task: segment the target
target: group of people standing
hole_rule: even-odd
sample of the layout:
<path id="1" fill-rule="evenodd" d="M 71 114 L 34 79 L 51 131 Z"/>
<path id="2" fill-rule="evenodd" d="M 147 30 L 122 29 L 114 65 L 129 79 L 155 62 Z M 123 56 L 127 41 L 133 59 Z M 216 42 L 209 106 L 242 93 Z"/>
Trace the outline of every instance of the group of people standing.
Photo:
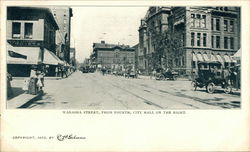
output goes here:
<path id="1" fill-rule="evenodd" d="M 43 65 L 32 65 L 31 69 L 30 76 L 29 78 L 25 79 L 25 83 L 23 87 L 23 90 L 27 92 L 26 93 L 35 95 L 41 91 L 43 91 L 44 83 L 44 77 L 48 71 L 48 67 L 47 67 Z"/>

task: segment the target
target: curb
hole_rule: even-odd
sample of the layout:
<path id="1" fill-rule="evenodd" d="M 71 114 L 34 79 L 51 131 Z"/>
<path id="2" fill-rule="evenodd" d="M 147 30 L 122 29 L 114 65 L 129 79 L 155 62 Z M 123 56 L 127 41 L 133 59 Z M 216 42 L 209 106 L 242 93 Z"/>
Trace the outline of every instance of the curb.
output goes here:
<path id="1" fill-rule="evenodd" d="M 7 104 L 6 102 L 7 109 L 25 108 L 27 107 L 35 101 L 42 97 L 44 94 L 43 92 L 39 92 L 37 95 L 33 95 L 27 94 L 25 93 L 10 100 L 6 100 Z M 27 99 L 21 99 L 22 97 L 20 96 L 24 96 L 24 97 L 26 96 L 26 98 Z M 27 97 L 27 96 L 31 96 L 29 97 Z"/>

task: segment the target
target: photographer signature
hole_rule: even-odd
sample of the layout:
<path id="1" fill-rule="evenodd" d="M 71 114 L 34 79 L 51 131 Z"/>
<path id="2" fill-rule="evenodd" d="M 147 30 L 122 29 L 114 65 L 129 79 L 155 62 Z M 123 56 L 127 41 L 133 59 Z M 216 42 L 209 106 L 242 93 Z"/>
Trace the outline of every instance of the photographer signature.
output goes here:
<path id="1" fill-rule="evenodd" d="M 71 134 L 66 135 L 58 134 L 57 136 L 57 140 L 61 141 L 75 139 L 86 139 L 86 137 L 83 137 Z"/>

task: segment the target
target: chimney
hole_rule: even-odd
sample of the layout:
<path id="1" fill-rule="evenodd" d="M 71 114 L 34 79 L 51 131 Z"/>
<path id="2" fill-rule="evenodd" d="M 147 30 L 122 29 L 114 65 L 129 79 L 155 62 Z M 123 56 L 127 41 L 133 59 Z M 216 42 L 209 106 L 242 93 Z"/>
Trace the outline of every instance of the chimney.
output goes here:
<path id="1" fill-rule="evenodd" d="M 105 44 L 105 41 L 101 41 L 102 44 Z"/>

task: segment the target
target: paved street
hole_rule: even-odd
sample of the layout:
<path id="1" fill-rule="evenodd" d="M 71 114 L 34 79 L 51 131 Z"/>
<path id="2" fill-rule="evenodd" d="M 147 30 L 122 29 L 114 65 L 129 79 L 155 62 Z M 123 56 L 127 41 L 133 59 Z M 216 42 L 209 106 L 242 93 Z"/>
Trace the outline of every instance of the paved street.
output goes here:
<path id="1" fill-rule="evenodd" d="M 163 81 L 151 80 L 145 76 L 138 79 L 129 79 L 122 77 L 118 77 L 111 75 L 102 76 L 100 73 L 87 73 L 75 72 L 69 78 L 58 80 L 46 80 L 44 90 L 45 94 L 40 101 L 38 100 L 30 104 L 26 105 L 26 108 L 39 109 L 86 109 L 109 110 L 121 110 L 125 109 L 132 110 L 138 109 L 139 110 L 173 109 L 210 109 L 233 108 L 240 108 L 240 96 L 238 95 L 225 94 L 221 92 L 210 94 L 206 93 L 205 89 L 200 89 L 197 91 L 192 91 L 190 87 L 190 81 L 185 80 L 169 81 Z"/>

